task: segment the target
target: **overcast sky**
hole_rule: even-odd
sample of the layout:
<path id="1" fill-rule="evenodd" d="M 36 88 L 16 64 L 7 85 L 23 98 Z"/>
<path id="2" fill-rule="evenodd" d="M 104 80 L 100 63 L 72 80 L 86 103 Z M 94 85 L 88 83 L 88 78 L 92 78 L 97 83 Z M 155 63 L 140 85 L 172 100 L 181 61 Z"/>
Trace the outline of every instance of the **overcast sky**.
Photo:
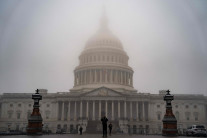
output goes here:
<path id="1" fill-rule="evenodd" d="M 0 0 L 0 93 L 11 92 L 34 92 L 35 89 L 40 88 L 48 89 L 49 92 L 68 91 L 72 88 L 74 79 L 73 72 L 75 68 L 79 63 L 78 58 L 85 45 L 86 41 L 98 30 L 100 20 L 104 4 L 109 22 L 109 26 L 112 31 L 121 41 L 129 57 L 129 65 L 134 69 L 134 88 L 141 92 L 156 93 L 160 90 L 165 89 L 169 89 L 174 93 L 203 94 L 207 95 L 207 0 L 106 0 L 25 0 Z"/>

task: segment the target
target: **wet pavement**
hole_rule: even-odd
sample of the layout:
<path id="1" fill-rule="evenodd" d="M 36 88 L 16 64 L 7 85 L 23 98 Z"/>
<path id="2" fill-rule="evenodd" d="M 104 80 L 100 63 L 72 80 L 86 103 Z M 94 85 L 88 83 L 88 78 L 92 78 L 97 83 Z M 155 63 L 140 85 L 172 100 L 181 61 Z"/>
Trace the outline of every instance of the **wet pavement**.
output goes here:
<path id="1" fill-rule="evenodd" d="M 0 138 L 103 138 L 102 135 L 98 134 L 85 134 L 81 135 L 75 134 L 57 134 L 53 135 L 45 135 L 35 136 L 21 135 L 17 135 L 1 136 L 0 134 Z M 170 138 L 168 137 L 167 137 L 159 135 L 135 135 L 119 134 L 115 134 L 107 137 L 108 138 Z M 184 136 L 178 136 L 180 137 L 176 137 L 179 138 L 188 138 Z"/>

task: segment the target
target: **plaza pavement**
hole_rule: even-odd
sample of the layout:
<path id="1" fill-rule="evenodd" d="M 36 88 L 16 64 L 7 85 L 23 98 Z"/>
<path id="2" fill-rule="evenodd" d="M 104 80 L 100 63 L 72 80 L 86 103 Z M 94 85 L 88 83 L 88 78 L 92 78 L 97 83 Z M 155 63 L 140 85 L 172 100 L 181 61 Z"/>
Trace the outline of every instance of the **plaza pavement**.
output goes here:
<path id="1" fill-rule="evenodd" d="M 19 135 L 2 136 L 0 136 L 0 138 L 103 138 L 102 135 L 98 134 L 85 134 L 81 135 L 75 134 L 56 134 L 54 135 L 47 135 L 35 136 Z M 166 137 L 159 135 L 135 135 L 119 134 L 115 134 L 107 137 L 108 138 L 173 138 L 171 137 Z M 180 137 L 175 137 L 178 138 L 188 138 L 184 136 L 178 136 Z"/>

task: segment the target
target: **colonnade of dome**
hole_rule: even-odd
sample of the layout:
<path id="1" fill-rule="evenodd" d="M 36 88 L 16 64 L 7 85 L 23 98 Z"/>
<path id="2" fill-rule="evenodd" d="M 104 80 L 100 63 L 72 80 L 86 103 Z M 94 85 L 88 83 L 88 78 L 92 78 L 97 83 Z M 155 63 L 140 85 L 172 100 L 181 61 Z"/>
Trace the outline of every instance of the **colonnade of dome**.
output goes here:
<path id="1" fill-rule="evenodd" d="M 98 83 L 105 84 L 109 83 L 112 84 L 118 84 L 130 86 L 133 86 L 133 82 L 132 75 L 133 77 L 133 72 L 127 70 L 114 68 L 109 68 L 103 67 L 105 68 L 94 67 L 96 68 L 90 68 L 81 70 L 77 70 L 75 73 L 75 86 L 81 85 L 94 84 L 92 83 L 96 84 Z"/>
<path id="2" fill-rule="evenodd" d="M 80 66 L 84 65 L 88 65 L 100 63 L 111 64 L 118 64 L 128 66 L 128 56 L 123 52 L 116 51 L 110 50 L 106 50 L 108 49 L 104 50 L 102 49 L 101 51 L 99 50 L 92 51 L 92 50 L 85 52 L 81 55 L 79 59 L 80 59 Z"/>

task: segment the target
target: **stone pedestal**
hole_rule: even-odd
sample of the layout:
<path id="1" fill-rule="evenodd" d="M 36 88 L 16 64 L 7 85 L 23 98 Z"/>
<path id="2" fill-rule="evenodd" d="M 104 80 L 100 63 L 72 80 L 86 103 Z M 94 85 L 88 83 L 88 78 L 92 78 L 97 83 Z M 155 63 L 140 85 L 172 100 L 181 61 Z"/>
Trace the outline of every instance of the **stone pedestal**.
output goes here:
<path id="1" fill-rule="evenodd" d="M 39 111 L 39 100 L 42 100 L 42 96 L 38 93 L 38 89 L 37 89 L 35 94 L 32 95 L 32 99 L 34 100 L 33 111 L 28 120 L 27 134 L 32 135 L 41 135 L 42 133 L 42 120 L 43 122 L 41 115 Z"/>
<path id="2" fill-rule="evenodd" d="M 170 94 L 170 91 L 169 90 L 165 91 L 168 93 L 164 96 L 164 101 L 166 101 L 166 112 L 162 121 L 163 121 L 163 124 L 162 135 L 167 136 L 177 136 L 178 134 L 177 125 L 177 121 L 173 113 L 172 108 L 171 102 L 174 98 L 174 96 Z"/>

